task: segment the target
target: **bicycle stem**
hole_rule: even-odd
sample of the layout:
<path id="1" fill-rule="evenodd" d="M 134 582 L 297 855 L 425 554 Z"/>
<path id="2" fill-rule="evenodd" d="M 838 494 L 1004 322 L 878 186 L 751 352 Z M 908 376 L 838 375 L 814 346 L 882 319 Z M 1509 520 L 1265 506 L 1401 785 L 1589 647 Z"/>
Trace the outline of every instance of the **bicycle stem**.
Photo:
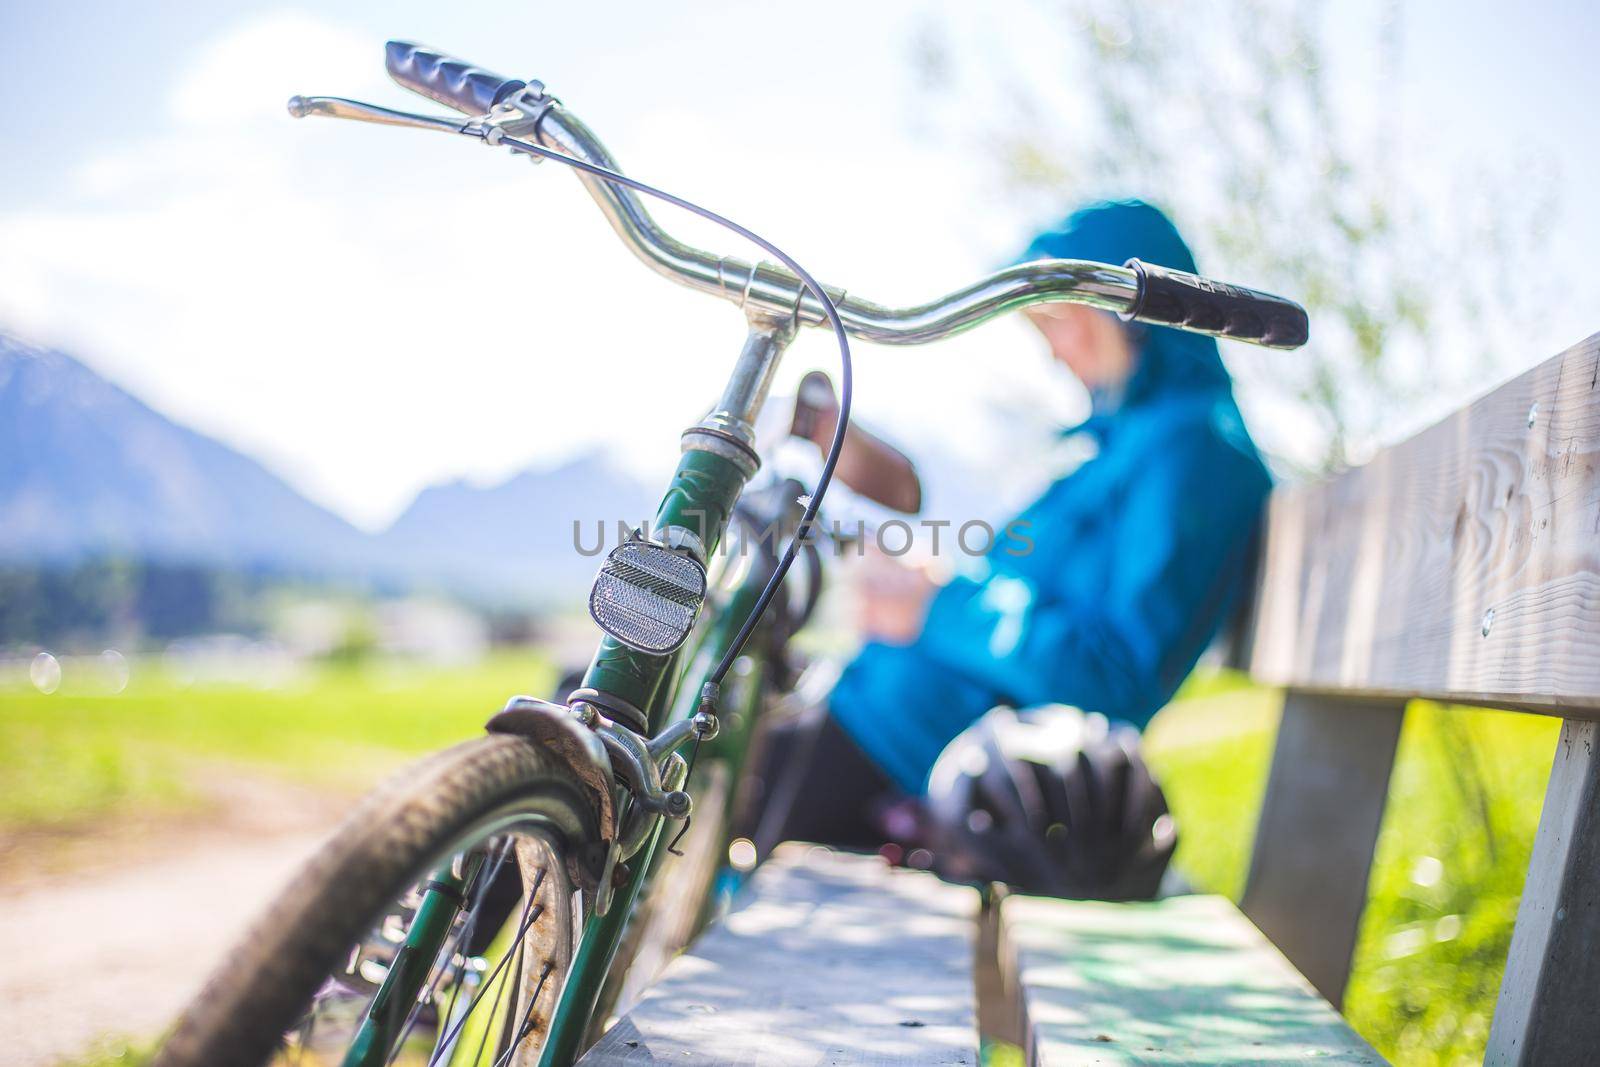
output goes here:
<path id="1" fill-rule="evenodd" d="M 748 314 L 750 331 L 717 407 L 699 426 L 726 430 L 753 437 L 753 424 L 764 403 L 781 357 L 797 331 L 793 316 L 776 316 L 761 311 Z M 697 431 L 692 428 L 686 436 Z"/>

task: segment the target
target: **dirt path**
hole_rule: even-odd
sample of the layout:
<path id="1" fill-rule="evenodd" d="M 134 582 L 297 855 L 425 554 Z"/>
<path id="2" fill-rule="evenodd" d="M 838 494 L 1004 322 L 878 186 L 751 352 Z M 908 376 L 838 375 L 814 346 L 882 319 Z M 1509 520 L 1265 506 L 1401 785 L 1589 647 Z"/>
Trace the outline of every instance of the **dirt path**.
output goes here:
<path id="1" fill-rule="evenodd" d="M 275 782 L 230 774 L 208 776 L 204 791 L 214 799 L 204 819 L 134 827 L 70 841 L 6 842 L 6 880 L 0 883 L 0 1033 L 5 1034 L 4 1062 L 15 1067 L 44 1067 L 80 1055 L 107 1036 L 146 1040 L 160 1033 L 226 948 L 333 825 L 343 805 L 338 800 Z M 42 857 L 38 865 L 27 862 L 31 852 Z"/>

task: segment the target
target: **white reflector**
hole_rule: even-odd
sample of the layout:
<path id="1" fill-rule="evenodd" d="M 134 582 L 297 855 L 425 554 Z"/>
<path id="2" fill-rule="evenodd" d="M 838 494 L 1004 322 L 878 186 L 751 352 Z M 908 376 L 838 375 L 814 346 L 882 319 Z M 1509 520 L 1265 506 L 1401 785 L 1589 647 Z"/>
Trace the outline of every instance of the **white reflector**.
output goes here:
<path id="1" fill-rule="evenodd" d="M 706 593 L 706 571 L 695 559 L 676 551 L 647 541 L 629 541 L 610 551 L 592 587 L 588 608 L 593 619 L 610 636 L 635 650 L 655 654 L 668 654 L 680 646 L 689 634 Z"/>

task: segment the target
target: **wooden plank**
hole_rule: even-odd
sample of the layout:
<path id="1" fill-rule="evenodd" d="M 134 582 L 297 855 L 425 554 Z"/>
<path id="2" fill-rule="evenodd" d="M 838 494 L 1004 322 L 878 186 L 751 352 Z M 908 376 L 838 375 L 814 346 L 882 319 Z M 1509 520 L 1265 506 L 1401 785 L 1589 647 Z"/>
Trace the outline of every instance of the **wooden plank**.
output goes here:
<path id="1" fill-rule="evenodd" d="M 977 1067 L 973 947 L 978 902 L 976 890 L 946 884 L 923 872 L 890 869 L 881 860 L 793 844 L 780 847 L 756 874 L 741 906 L 673 962 L 632 1011 L 618 1021 L 580 1062 L 585 1065 L 689 1064 L 702 1065 L 963 1065 Z"/>
<path id="2" fill-rule="evenodd" d="M 1404 701 L 1330 697 L 1292 691 L 1286 695 L 1241 909 L 1332 1004 L 1340 1005 L 1367 896 L 1370 867 L 1388 791 L 1388 783 L 1404 715 Z"/>
<path id="3" fill-rule="evenodd" d="M 1001 905 L 1003 952 L 1016 971 L 1023 1006 L 1028 1062 L 1036 1067 L 1090 1064 L 1163 1064 L 1286 1063 L 1313 1059 L 1326 1064 L 1379 1064 L 1384 1062 L 1225 898 L 1195 895 L 1130 905 L 1010 896 Z"/>
<path id="4" fill-rule="evenodd" d="M 1600 1039 L 1600 889 L 1600 724 L 1568 721 L 1557 748 L 1487 1048 L 1486 1064 L 1593 1064 Z"/>
<path id="5" fill-rule="evenodd" d="M 1591 718 L 1600 713 L 1600 512 L 1600 334 L 1511 381 L 1424 432 L 1327 483 L 1275 492 L 1271 504 L 1250 671 L 1261 681 L 1304 689 L 1432 698 Z"/>

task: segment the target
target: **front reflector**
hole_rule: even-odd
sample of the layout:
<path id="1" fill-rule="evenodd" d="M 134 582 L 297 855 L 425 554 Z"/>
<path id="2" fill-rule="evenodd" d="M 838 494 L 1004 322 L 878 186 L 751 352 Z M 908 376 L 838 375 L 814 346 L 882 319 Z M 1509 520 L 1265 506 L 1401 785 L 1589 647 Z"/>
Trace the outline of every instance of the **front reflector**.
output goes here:
<path id="1" fill-rule="evenodd" d="M 589 603 L 590 616 L 608 634 L 626 646 L 646 653 L 665 654 L 677 649 L 688 637 L 706 593 L 706 571 L 694 558 L 648 541 L 629 541 L 610 551 L 592 587 Z"/>

